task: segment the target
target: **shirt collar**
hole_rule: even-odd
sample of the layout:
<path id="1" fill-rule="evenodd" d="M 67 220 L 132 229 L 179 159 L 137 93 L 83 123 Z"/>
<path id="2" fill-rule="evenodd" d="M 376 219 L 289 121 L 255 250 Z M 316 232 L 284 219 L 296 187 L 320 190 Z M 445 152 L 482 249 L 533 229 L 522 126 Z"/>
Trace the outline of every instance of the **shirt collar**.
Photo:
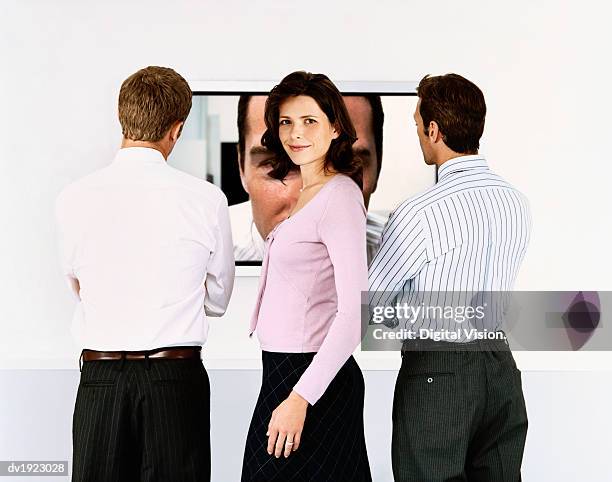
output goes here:
<path id="1" fill-rule="evenodd" d="M 127 148 L 121 148 L 116 155 L 113 164 L 120 165 L 146 165 L 165 164 L 166 162 L 161 152 L 155 149 L 146 147 L 129 147 Z"/>
<path id="2" fill-rule="evenodd" d="M 443 163 L 438 170 L 438 180 L 441 180 L 453 173 L 470 170 L 488 170 L 489 168 L 485 159 L 480 155 L 466 155 L 464 156 L 460 156 L 449 160 Z"/>

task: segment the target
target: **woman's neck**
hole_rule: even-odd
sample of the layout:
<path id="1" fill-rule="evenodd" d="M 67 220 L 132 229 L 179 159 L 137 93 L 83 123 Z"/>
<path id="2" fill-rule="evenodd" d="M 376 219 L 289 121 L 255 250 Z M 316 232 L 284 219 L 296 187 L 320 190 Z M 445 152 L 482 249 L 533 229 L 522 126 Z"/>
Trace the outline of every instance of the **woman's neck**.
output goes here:
<path id="1" fill-rule="evenodd" d="M 332 171 L 324 172 L 324 161 L 319 161 L 306 164 L 300 166 L 300 171 L 302 180 L 303 188 L 319 183 L 327 181 L 326 179 L 336 174 Z"/>

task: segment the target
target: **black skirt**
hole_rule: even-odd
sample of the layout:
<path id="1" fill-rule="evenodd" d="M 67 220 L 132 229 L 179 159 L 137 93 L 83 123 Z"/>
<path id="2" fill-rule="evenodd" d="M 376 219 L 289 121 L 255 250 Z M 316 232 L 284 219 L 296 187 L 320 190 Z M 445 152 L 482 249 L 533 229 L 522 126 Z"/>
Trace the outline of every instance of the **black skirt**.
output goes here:
<path id="1" fill-rule="evenodd" d="M 294 386 L 312 361 L 315 353 L 279 353 L 262 351 L 263 367 L 262 386 L 252 418 L 246 442 L 242 471 L 242 482 L 332 481 L 336 482 L 349 481 L 353 482 L 372 481 L 365 443 L 363 419 L 364 387 L 363 375 L 353 356 L 348 359 L 320 399 L 308 408 L 299 448 L 286 459 L 283 454 L 279 459 L 267 453 L 268 438 L 266 434 L 272 412 L 288 397 Z"/>

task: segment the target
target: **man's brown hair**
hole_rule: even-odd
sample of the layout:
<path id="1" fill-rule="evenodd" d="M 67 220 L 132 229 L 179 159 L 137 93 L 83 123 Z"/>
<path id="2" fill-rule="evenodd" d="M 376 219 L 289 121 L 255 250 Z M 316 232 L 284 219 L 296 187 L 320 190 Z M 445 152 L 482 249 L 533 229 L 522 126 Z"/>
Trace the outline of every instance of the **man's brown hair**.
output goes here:
<path id="1" fill-rule="evenodd" d="M 425 133 L 427 135 L 430 122 L 436 122 L 445 144 L 455 152 L 463 154 L 474 154 L 478 151 L 480 139 L 484 129 L 486 110 L 485 100 L 482 91 L 472 82 L 459 75 L 451 74 L 431 77 L 427 74 L 420 82 L 416 92 L 421 101 L 419 111 L 423 121 Z"/>
<path id="2" fill-rule="evenodd" d="M 143 141 L 156 142 L 162 139 L 175 122 L 184 122 L 190 111 L 192 103 L 192 93 L 188 84 L 182 76 L 170 68 L 153 66 L 149 66 L 134 73 L 124 81 L 120 89 L 118 105 L 119 118 L 124 138 L 136 141 Z"/>

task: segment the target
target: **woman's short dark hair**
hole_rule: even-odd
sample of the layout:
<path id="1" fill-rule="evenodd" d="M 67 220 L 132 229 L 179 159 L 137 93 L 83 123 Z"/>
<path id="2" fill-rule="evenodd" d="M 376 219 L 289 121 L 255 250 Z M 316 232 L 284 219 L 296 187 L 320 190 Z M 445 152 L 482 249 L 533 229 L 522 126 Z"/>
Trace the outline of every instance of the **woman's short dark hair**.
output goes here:
<path id="1" fill-rule="evenodd" d="M 482 91 L 472 82 L 457 74 L 449 74 L 440 76 L 425 76 L 420 82 L 416 92 L 421 101 L 419 111 L 424 123 L 425 134 L 428 134 L 428 127 L 431 121 L 437 122 L 445 145 L 455 152 L 463 154 L 475 154 L 479 148 L 479 142 L 484 129 L 486 110 L 485 100 Z"/>
<path id="2" fill-rule="evenodd" d="M 362 160 L 353 156 L 352 145 L 357 140 L 355 129 L 350 118 L 342 95 L 328 77 L 323 74 L 315 74 L 303 71 L 297 71 L 288 75 L 277 85 L 271 91 L 266 102 L 264 119 L 267 128 L 262 137 L 261 143 L 272 152 L 274 156 L 271 162 L 272 170 L 269 175 L 274 178 L 283 180 L 294 166 L 290 158 L 284 149 L 279 136 L 279 117 L 280 105 L 287 99 L 303 95 L 313 98 L 320 108 L 326 115 L 329 121 L 339 133 L 338 137 L 332 140 L 324 161 L 324 172 L 334 171 L 348 175 L 362 188 Z"/>

